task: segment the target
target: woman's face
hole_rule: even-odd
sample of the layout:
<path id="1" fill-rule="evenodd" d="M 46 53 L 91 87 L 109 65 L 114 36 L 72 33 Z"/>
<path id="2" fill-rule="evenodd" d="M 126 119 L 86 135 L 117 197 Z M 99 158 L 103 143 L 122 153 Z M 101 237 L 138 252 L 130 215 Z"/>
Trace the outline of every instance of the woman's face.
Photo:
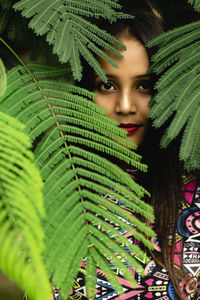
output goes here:
<path id="1" fill-rule="evenodd" d="M 135 143 L 139 146 L 142 142 L 148 127 L 148 116 L 149 110 L 148 103 L 151 97 L 151 86 L 152 84 L 151 75 L 146 73 L 149 67 L 149 59 L 145 47 L 136 39 L 132 37 L 123 37 L 119 39 L 126 45 L 126 50 L 120 51 L 123 55 L 123 59 L 119 58 L 114 55 L 107 52 L 107 54 L 118 64 L 118 69 L 114 68 L 106 61 L 100 58 L 99 62 L 106 74 L 108 79 L 108 83 L 103 83 L 99 76 L 95 77 L 94 92 L 98 95 L 94 101 L 94 102 L 108 111 L 107 116 L 118 121 L 120 123 L 120 127 L 126 130 L 128 134 L 127 138 Z"/>

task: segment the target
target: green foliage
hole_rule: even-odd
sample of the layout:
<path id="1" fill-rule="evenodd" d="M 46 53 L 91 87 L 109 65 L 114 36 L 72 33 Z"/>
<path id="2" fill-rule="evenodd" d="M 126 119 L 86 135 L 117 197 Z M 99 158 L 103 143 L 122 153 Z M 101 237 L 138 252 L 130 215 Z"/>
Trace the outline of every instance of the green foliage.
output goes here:
<path id="1" fill-rule="evenodd" d="M 161 140 L 161 146 L 166 147 L 183 129 L 183 133 L 180 151 L 180 159 L 184 161 L 185 167 L 188 171 L 200 168 L 200 153 L 199 149 L 200 137 L 199 132 L 200 128 L 199 124 L 200 86 L 199 80 L 200 76 L 200 56 L 199 52 L 200 38 L 200 21 L 198 21 L 172 30 L 161 35 L 149 43 L 149 47 L 160 43 L 160 48 L 154 56 L 151 70 L 162 75 L 155 86 L 158 91 L 156 95 L 150 102 L 151 108 L 150 116 L 154 120 L 153 125 L 160 128 L 171 116 L 171 122 L 164 134 Z M 200 1 L 195 1 L 196 6 Z"/>
<path id="2" fill-rule="evenodd" d="M 0 34 L 7 34 L 7 38 L 12 41 L 14 40 L 19 42 L 19 40 L 21 44 L 24 38 L 28 39 L 30 42 L 30 35 L 32 38 L 31 31 L 32 30 L 29 30 L 25 19 L 23 19 L 19 13 L 14 12 L 13 8 L 12 10 L 12 5 L 14 1 L 8 0 L 0 0 Z"/>
<path id="3" fill-rule="evenodd" d="M 50 300 L 50 287 L 49 282 L 42 259 L 42 253 L 44 249 L 43 239 L 44 235 L 41 223 L 41 218 L 44 218 L 44 211 L 42 193 L 42 181 L 38 171 L 34 164 L 34 158 L 32 152 L 28 150 L 31 146 L 28 136 L 23 133 L 24 126 L 18 121 L 0 111 L 0 225 L 1 229 L 0 234 L 0 269 L 12 280 L 18 283 L 22 290 L 26 290 L 27 294 L 34 300 Z M 0 76 L 0 82 L 5 81 L 5 75 L 1 62 L 0 69 L 0 74 L 4 73 L 4 76 Z"/>
<path id="4" fill-rule="evenodd" d="M 63 295 L 67 299 L 81 263 L 82 257 L 87 256 L 88 260 L 87 270 L 92 270 L 86 273 L 87 290 L 92 296 L 95 286 L 95 276 L 94 264 L 101 265 L 101 269 L 111 281 L 119 292 L 123 292 L 109 264 L 107 257 L 112 257 L 112 263 L 124 269 L 124 277 L 134 284 L 131 274 L 126 266 L 116 254 L 120 253 L 127 264 L 133 266 L 138 272 L 143 273 L 141 266 L 135 255 L 145 256 L 146 254 L 137 246 L 132 245 L 117 229 L 119 227 L 125 231 L 129 231 L 140 241 L 149 248 L 154 248 L 148 238 L 156 235 L 147 225 L 118 206 L 116 201 L 120 201 L 130 210 L 153 221 L 153 208 L 140 199 L 148 192 L 131 179 L 132 178 L 111 161 L 118 159 L 141 170 L 145 171 L 147 167 L 140 162 L 141 157 L 134 152 L 135 145 L 126 139 L 127 132 L 118 128 L 118 122 L 105 116 L 106 111 L 89 100 L 94 98 L 95 94 L 69 84 L 45 78 L 51 67 L 31 63 L 31 71 L 25 67 L 17 66 L 8 72 L 8 88 L 0 105 L 0 109 L 6 113 L 22 121 L 33 143 L 37 138 L 37 144 L 35 151 L 36 162 L 40 170 L 44 183 L 44 198 L 47 215 L 43 226 L 45 234 L 46 251 L 44 257 L 47 270 L 53 284 L 60 287 Z M 124 242 L 134 255 L 133 257 L 123 248 Z M 102 158 L 109 155 L 109 159 Z M 53 74 L 59 75 L 59 71 Z M 110 197 L 115 200 L 111 201 Z"/>
<path id="5" fill-rule="evenodd" d="M 80 59 L 80 54 L 88 62 L 99 76 L 106 82 L 106 77 L 97 60 L 96 56 L 102 57 L 116 67 L 116 65 L 103 50 L 107 50 L 121 57 L 121 54 L 116 50 L 116 46 L 123 49 L 123 44 L 107 33 L 103 30 L 99 29 L 97 25 L 91 23 L 87 18 L 103 18 L 110 22 L 114 21 L 118 18 L 126 18 L 127 15 L 114 11 L 122 7 L 113 0 L 89 0 L 85 1 L 73 0 L 60 0 L 56 1 L 52 0 L 20 0 L 14 6 L 14 8 L 21 11 L 23 16 L 27 18 L 32 18 L 28 26 L 32 28 L 37 35 L 46 35 L 46 39 L 49 44 L 53 46 L 53 53 L 57 54 L 61 63 L 65 63 L 69 61 L 75 79 L 80 80 L 82 75 L 81 74 L 82 69 Z"/>
<path id="6" fill-rule="evenodd" d="M 198 0 L 188 0 L 188 4 L 189 3 L 193 5 L 195 10 L 199 12 L 200 12 L 200 1 Z"/>
<path id="7" fill-rule="evenodd" d="M 4 9 L 9 9 L 11 6 L 11 0 L 0 0 L 0 4 L 3 10 Z"/>
<path id="8" fill-rule="evenodd" d="M 6 71 L 3 63 L 1 59 L 0 60 L 0 96 L 1 98 L 4 94 L 6 90 L 7 82 Z"/>

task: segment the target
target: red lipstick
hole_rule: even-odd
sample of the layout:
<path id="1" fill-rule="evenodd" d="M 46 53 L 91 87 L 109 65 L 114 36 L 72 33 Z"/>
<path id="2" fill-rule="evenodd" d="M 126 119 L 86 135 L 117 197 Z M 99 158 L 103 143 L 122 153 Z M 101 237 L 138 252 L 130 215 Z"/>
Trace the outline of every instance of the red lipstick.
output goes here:
<path id="1" fill-rule="evenodd" d="M 129 134 L 131 134 L 137 131 L 142 125 L 130 123 L 120 123 L 119 127 L 122 129 L 126 130 L 128 133 Z"/>

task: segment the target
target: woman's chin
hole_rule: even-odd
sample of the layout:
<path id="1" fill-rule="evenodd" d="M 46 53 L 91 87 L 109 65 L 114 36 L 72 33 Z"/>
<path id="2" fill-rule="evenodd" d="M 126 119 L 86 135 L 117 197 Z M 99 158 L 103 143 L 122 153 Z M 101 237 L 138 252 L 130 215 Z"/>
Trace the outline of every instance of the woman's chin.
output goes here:
<path id="1" fill-rule="evenodd" d="M 143 139 L 141 139 L 137 137 L 136 137 L 133 135 L 127 135 L 127 140 L 128 140 L 134 143 L 134 145 L 135 143 L 137 147 L 141 145 Z"/>

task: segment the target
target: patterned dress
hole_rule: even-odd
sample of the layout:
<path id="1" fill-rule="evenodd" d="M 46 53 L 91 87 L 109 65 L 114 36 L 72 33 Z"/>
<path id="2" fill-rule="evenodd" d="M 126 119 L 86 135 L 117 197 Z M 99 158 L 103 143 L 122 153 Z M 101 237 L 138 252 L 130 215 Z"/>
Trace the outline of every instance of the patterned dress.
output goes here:
<path id="1" fill-rule="evenodd" d="M 197 281 L 199 277 L 200 280 L 200 185 L 194 177 L 184 177 L 184 199 L 177 223 L 177 228 L 175 250 L 174 263 L 178 269 L 182 263 L 186 272 L 191 280 Z M 133 299 L 137 300 L 146 299 L 168 300 L 169 299 L 178 300 L 174 289 L 166 270 L 156 264 L 152 259 L 145 268 L 146 277 L 142 277 L 138 274 L 134 272 L 134 269 L 131 270 L 134 277 L 138 283 L 138 285 L 134 290 L 127 280 L 124 279 L 119 269 L 114 269 L 124 289 L 124 295 L 120 297 L 112 287 L 100 270 L 97 270 L 96 296 L 95 300 L 124 300 Z M 86 293 L 84 278 L 85 272 L 85 262 L 83 262 L 80 269 L 78 276 L 75 282 L 73 291 L 68 300 L 84 300 L 88 299 Z M 184 284 L 181 282 L 179 284 L 183 299 L 192 300 L 200 300 L 200 293 L 197 295 L 189 284 Z M 61 300 L 58 289 L 54 289 L 54 299 Z M 160 249 L 155 240 L 155 250 L 160 252 Z M 132 238 L 133 244 L 138 244 L 138 242 Z M 169 243 L 171 243 L 170 236 L 169 238 Z M 142 262 L 141 258 L 137 258 Z"/>

